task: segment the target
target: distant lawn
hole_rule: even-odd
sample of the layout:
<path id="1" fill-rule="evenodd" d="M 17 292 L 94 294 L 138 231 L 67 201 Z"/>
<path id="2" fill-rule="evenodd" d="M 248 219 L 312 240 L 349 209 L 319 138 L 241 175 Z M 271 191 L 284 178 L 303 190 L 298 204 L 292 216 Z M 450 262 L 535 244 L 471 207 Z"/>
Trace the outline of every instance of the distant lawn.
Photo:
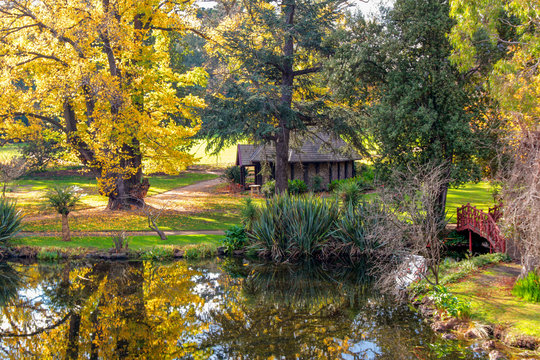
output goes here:
<path id="1" fill-rule="evenodd" d="M 8 145 L 1 146 L 0 149 L 0 158 L 11 158 L 15 156 L 20 155 L 22 145 L 20 144 L 6 144 Z"/>
<path id="2" fill-rule="evenodd" d="M 466 184 L 465 186 L 455 189 L 449 189 L 447 197 L 447 201 L 446 208 L 449 218 L 451 218 L 451 223 L 456 223 L 456 212 L 457 208 L 468 203 L 482 210 L 487 211 L 489 207 L 493 207 L 495 204 L 489 182 L 483 181 L 476 184 L 472 183 Z"/>
<path id="3" fill-rule="evenodd" d="M 237 145 L 230 146 L 225 148 L 220 151 L 218 155 L 211 155 L 206 153 L 207 141 L 200 141 L 193 145 L 192 153 L 199 159 L 196 163 L 202 165 L 224 166 L 235 165 L 236 160 Z M 248 143 L 247 141 L 244 143 Z"/>
<path id="4" fill-rule="evenodd" d="M 103 249 L 109 249 L 114 247 L 111 236 L 102 236 L 98 237 L 73 237 L 71 242 L 62 241 L 60 237 L 27 237 L 14 240 L 14 245 L 21 245 L 45 247 L 74 248 Z M 167 240 L 163 241 L 157 236 L 132 236 L 128 237 L 129 241 L 129 248 L 133 250 L 141 250 L 154 247 L 175 245 L 176 246 L 182 246 L 196 244 L 201 244 L 218 245 L 222 235 L 172 235 L 168 236 Z"/>
<path id="5" fill-rule="evenodd" d="M 77 208 L 82 209 L 106 205 L 108 200 L 106 196 L 101 196 L 98 191 L 95 178 L 81 175 L 63 175 L 59 176 L 52 174 L 48 178 L 47 173 L 43 174 L 25 177 L 16 181 L 14 185 L 9 187 L 10 191 L 6 194 L 8 198 L 16 200 L 21 207 L 25 211 L 30 215 L 43 211 L 44 195 L 47 190 L 55 186 L 78 186 L 85 195 L 81 198 L 81 205 Z M 218 175 L 192 172 L 188 172 L 175 176 L 152 176 L 149 178 L 151 186 L 148 195 L 150 196 L 168 191 L 175 188 L 190 185 L 201 181 L 213 179 L 218 177 Z"/>

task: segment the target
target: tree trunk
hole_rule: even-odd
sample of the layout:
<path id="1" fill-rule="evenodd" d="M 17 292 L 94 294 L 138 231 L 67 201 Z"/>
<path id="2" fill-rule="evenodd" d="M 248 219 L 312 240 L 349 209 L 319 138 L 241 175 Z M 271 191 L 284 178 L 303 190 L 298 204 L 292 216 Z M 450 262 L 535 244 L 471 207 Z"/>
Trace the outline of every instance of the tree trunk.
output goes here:
<path id="1" fill-rule="evenodd" d="M 292 118 L 292 101 L 294 77 L 293 65 L 294 49 L 293 29 L 295 8 L 295 0 L 287 0 L 283 2 L 285 8 L 283 13 L 285 22 L 289 35 L 286 36 L 283 48 L 284 61 L 283 62 L 281 88 L 279 121 L 278 132 L 276 138 L 276 172 L 275 176 L 276 184 L 276 191 L 278 193 L 287 191 L 288 185 L 288 174 L 289 164 L 288 160 L 289 152 L 290 121 Z"/>
<path id="2" fill-rule="evenodd" d="M 447 196 L 449 184 L 445 181 L 441 186 L 439 190 L 439 192 L 437 202 L 437 209 L 439 216 L 439 220 L 443 221 L 446 215 L 445 210 L 446 212 L 446 206 Z"/>
<path id="3" fill-rule="evenodd" d="M 62 240 L 65 241 L 71 241 L 69 225 L 68 220 L 68 214 L 62 214 Z"/>
<path id="4" fill-rule="evenodd" d="M 277 136 L 276 143 L 276 170 L 275 174 L 276 188 L 276 193 L 286 192 L 288 188 L 288 181 L 289 173 L 288 175 L 289 164 L 288 160 L 289 144 L 289 130 L 283 126 Z"/>
<path id="5" fill-rule="evenodd" d="M 81 313 L 72 313 L 70 317 L 68 335 L 68 342 L 66 352 L 66 359 L 79 359 L 79 339 L 81 320 Z"/>

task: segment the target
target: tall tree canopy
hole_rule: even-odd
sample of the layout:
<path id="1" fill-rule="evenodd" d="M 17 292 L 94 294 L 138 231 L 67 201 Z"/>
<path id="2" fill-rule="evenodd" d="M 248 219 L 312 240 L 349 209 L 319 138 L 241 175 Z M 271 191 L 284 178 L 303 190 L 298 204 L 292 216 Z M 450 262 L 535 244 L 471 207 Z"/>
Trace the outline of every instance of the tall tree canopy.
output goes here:
<path id="1" fill-rule="evenodd" d="M 310 1 L 306 0 L 249 0 L 240 5 L 222 1 L 223 16 L 217 26 L 208 32 L 212 41 L 207 43 L 207 51 L 224 65 L 214 72 L 214 82 L 204 117 L 203 133 L 210 139 L 210 145 L 219 148 L 228 142 L 232 143 L 247 137 L 259 142 L 276 143 L 276 185 L 279 192 L 287 189 L 290 131 L 295 130 L 305 130 L 307 126 L 327 122 L 332 105 L 325 101 L 326 88 L 317 74 L 321 71 L 321 60 L 333 52 L 335 47 L 329 35 L 341 17 L 345 1 L 335 0 Z"/>
<path id="2" fill-rule="evenodd" d="M 184 33 L 195 24 L 190 1 L 128 0 L 76 0 L 70 1 L 48 0 L 31 1 L 21 0 L 0 1 L 0 88 L 0 116 L 3 120 L 1 132 L 3 136 L 22 139 L 45 128 L 63 133 L 66 141 L 82 162 L 94 171 L 102 194 L 109 197 L 109 209 L 120 209 L 132 205 L 140 205 L 146 187 L 141 184 L 143 167 L 173 173 L 183 169 L 194 159 L 182 149 L 200 127 L 194 109 L 203 106 L 203 100 L 185 91 L 183 96 L 178 96 L 178 89 L 206 82 L 205 72 L 200 67 L 184 72 L 171 70 L 169 45 L 172 33 Z"/>
<path id="3" fill-rule="evenodd" d="M 436 165 L 448 164 L 448 173 L 444 176 L 454 180 L 456 184 L 480 178 L 480 169 L 475 160 L 478 155 L 478 132 L 483 126 L 472 92 L 468 90 L 467 80 L 450 62 L 451 47 L 447 37 L 453 23 L 449 16 L 449 3 L 443 0 L 396 0 L 393 8 L 384 12 L 380 21 L 366 21 L 360 16 L 353 18 L 347 32 L 349 39 L 330 63 L 328 75 L 336 95 L 345 98 L 360 111 L 355 120 L 369 129 L 375 150 L 377 163 L 383 169 L 396 169 L 429 163 Z M 438 203 L 440 214 L 444 212 L 448 182 L 444 182 L 439 190 Z"/>
<path id="4" fill-rule="evenodd" d="M 451 39 L 454 49 L 453 59 L 465 70 L 478 70 L 487 58 L 491 65 L 488 69 L 490 94 L 499 102 L 502 109 L 514 125 L 515 130 L 537 130 L 540 123 L 540 108 L 537 101 L 540 96 L 540 9 L 536 0 L 523 1 L 519 0 L 451 0 L 451 15 L 457 22 L 451 33 Z"/>

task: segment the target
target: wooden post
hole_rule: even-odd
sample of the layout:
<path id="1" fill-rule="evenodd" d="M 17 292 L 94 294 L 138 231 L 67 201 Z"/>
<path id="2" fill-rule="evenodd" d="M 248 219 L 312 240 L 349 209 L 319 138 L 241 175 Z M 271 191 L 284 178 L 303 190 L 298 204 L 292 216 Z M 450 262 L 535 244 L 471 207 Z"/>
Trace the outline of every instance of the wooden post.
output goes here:
<path id="1" fill-rule="evenodd" d="M 469 247 L 470 253 L 472 256 L 472 235 L 471 230 L 468 230 L 469 236 Z"/>

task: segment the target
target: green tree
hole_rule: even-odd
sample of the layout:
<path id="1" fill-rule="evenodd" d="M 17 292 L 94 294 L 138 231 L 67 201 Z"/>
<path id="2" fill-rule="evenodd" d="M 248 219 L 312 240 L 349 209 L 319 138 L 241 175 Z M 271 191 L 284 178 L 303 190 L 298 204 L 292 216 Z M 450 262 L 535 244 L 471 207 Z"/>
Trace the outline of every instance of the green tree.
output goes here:
<path id="1" fill-rule="evenodd" d="M 343 99 L 356 108 L 358 114 L 353 120 L 369 129 L 377 155 L 376 160 L 380 170 L 403 169 L 414 165 L 421 166 L 428 163 L 436 165 L 448 164 L 446 177 L 453 180 L 441 183 L 436 199 L 440 216 L 444 215 L 447 191 L 450 184 L 456 184 L 479 179 L 481 173 L 477 161 L 480 129 L 483 121 L 467 80 L 449 60 L 452 48 L 446 36 L 454 25 L 449 16 L 449 4 L 444 0 L 397 0 L 392 9 L 384 10 L 381 21 L 367 21 L 360 16 L 352 17 L 347 33 L 348 39 L 328 65 L 328 76 L 335 95 Z"/>
<path id="2" fill-rule="evenodd" d="M 74 186 L 66 187 L 57 186 L 49 190 L 46 194 L 47 205 L 53 209 L 62 216 L 62 239 L 65 241 L 71 241 L 68 219 L 68 215 L 75 207 L 80 200 L 80 195 L 77 194 L 77 190 Z"/>
<path id="3" fill-rule="evenodd" d="M 241 6 L 222 1 L 219 5 L 223 15 L 220 22 L 207 33 L 211 39 L 206 46 L 208 53 L 219 60 L 221 66 L 213 70 L 212 91 L 209 95 L 208 106 L 204 113 L 202 133 L 209 139 L 210 148 L 219 149 L 225 145 L 250 138 L 258 142 L 275 144 L 276 187 L 278 191 L 287 191 L 288 159 L 291 130 L 305 130 L 307 126 L 323 123 L 328 117 L 331 106 L 325 102 L 326 87 L 322 83 L 320 77 L 322 59 L 330 55 L 335 50 L 335 44 L 330 36 L 343 13 L 344 0 L 324 0 L 315 2 L 304 0 L 281 0 L 276 2 L 265 0 L 247 0 Z"/>

